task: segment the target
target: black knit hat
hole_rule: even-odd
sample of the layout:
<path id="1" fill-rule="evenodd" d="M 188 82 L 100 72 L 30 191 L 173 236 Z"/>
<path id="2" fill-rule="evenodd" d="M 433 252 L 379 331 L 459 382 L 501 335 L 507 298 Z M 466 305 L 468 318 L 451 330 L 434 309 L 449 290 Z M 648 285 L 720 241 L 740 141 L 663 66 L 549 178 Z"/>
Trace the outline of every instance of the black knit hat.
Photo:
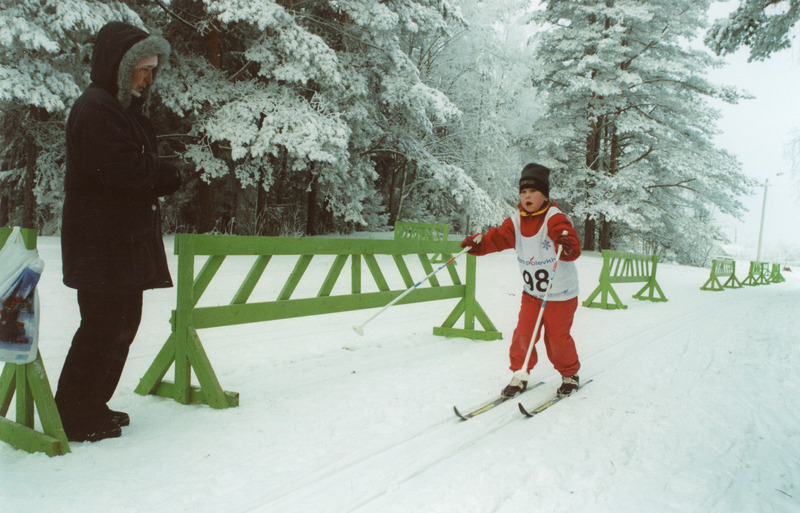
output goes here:
<path id="1" fill-rule="evenodd" d="M 547 168 L 541 165 L 533 163 L 529 163 L 522 169 L 519 185 L 520 192 L 525 188 L 532 188 L 541 192 L 544 196 L 549 198 L 549 178 L 550 170 Z"/>

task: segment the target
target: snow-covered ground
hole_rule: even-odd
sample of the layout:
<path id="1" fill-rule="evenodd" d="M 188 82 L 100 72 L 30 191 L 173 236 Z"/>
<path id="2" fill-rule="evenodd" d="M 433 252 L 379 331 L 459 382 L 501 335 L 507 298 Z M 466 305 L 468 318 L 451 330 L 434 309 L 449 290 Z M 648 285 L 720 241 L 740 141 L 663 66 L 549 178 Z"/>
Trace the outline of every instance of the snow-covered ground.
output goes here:
<path id="1" fill-rule="evenodd" d="M 368 324 L 361 338 L 350 328 L 372 314 L 371 310 L 200 331 L 201 339 L 224 389 L 240 393 L 240 406 L 221 411 L 132 392 L 169 334 L 169 313 L 175 303 L 175 289 L 146 292 L 143 322 L 111 407 L 129 412 L 132 422 L 121 438 L 71 445 L 72 453 L 59 457 L 25 453 L 0 442 L 0 510 L 4 513 L 111 512 L 190 513 L 445 512 L 797 512 L 800 507 L 800 272 L 785 272 L 787 283 L 718 292 L 699 291 L 709 274 L 708 269 L 661 264 L 657 278 L 669 302 L 654 303 L 632 300 L 638 284 L 615 286 L 628 310 L 608 311 L 579 307 L 573 332 L 582 360 L 581 378 L 594 383 L 533 419 L 523 419 L 513 401 L 468 422 L 457 421 L 451 406 L 469 408 L 496 394 L 508 382 L 507 345 L 517 318 L 520 289 L 514 254 L 507 252 L 478 259 L 478 300 L 506 339 L 486 342 L 432 336 L 432 327 L 441 324 L 454 306 L 452 300 L 393 307 Z M 40 347 L 53 388 L 79 319 L 74 292 L 61 284 L 59 238 L 43 237 L 38 247 L 47 265 L 40 286 L 42 317 Z M 560 380 L 543 354 L 531 378 L 546 383 L 522 397 L 533 405 L 552 394 Z M 583 299 L 596 287 L 601 261 L 597 255 L 584 255 L 578 262 Z M 232 281 L 218 278 L 210 296 L 226 302 Z M 294 262 L 275 258 L 267 272 L 286 276 Z M 225 262 L 244 274 L 250 260 Z M 176 256 L 168 255 L 174 277 Z"/>

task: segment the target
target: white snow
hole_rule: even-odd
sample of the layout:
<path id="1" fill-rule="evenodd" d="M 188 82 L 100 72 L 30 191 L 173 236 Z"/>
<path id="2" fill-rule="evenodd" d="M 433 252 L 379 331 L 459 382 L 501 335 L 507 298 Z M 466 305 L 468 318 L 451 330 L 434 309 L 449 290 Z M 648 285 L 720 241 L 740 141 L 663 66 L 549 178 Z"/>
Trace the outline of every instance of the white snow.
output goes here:
<path id="1" fill-rule="evenodd" d="M 496 394 L 508 382 L 507 345 L 515 325 L 521 288 L 512 252 L 478 258 L 478 299 L 505 339 L 487 342 L 432 336 L 432 328 L 442 323 L 454 305 L 453 300 L 392 307 L 366 326 L 363 338 L 351 330 L 374 311 L 361 311 L 200 331 L 200 336 L 224 390 L 240 392 L 240 407 L 218 410 L 132 392 L 169 334 L 169 314 L 175 303 L 175 289 L 145 292 L 145 316 L 111 407 L 129 412 L 132 422 L 121 438 L 71 445 L 72 453 L 58 457 L 27 453 L 0 442 L 0 512 L 95 512 L 416 512 L 787 512 L 800 511 L 800 315 L 800 275 L 785 271 L 786 283 L 717 292 L 700 291 L 709 270 L 661 263 L 657 279 L 669 301 L 655 304 L 630 298 L 640 285 L 615 285 L 628 310 L 608 311 L 578 307 L 573 332 L 582 362 L 581 379 L 594 381 L 576 395 L 532 419 L 522 418 L 513 401 L 465 423 L 456 419 L 451 407 L 469 408 Z M 40 347 L 53 390 L 79 318 L 74 292 L 62 285 L 59 238 L 42 237 L 38 248 L 47 265 L 39 289 L 42 307 Z M 531 379 L 546 383 L 522 397 L 532 405 L 551 395 L 560 380 L 542 352 Z M 596 286 L 602 259 L 593 253 L 578 260 L 583 300 Z M 294 262 L 275 258 L 266 273 L 289 273 Z M 218 279 L 211 290 L 235 287 Z M 738 275 L 742 280 L 747 263 L 740 262 Z M 174 277 L 176 256 L 168 255 Z M 237 261 L 246 273 L 250 261 Z"/>

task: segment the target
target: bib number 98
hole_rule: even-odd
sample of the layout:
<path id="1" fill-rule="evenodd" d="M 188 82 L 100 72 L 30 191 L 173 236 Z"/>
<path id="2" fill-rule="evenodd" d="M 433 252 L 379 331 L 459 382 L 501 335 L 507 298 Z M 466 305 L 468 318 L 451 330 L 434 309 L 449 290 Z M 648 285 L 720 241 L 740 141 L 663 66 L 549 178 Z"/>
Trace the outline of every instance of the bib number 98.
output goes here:
<path id="1" fill-rule="evenodd" d="M 546 269 L 539 269 L 532 275 L 527 271 L 523 271 L 523 279 L 529 289 L 545 293 L 547 290 L 550 274 Z"/>

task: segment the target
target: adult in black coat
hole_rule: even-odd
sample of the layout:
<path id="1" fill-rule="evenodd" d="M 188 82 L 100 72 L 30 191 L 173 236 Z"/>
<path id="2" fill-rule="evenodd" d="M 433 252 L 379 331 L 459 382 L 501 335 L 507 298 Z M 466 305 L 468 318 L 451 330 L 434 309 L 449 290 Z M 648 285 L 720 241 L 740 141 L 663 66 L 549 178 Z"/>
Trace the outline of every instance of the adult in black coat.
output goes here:
<path id="1" fill-rule="evenodd" d="M 174 193 L 181 183 L 176 168 L 158 157 L 155 133 L 150 120 L 142 114 L 144 100 L 157 68 L 165 65 L 171 48 L 164 39 L 122 22 L 110 22 L 99 31 L 93 53 L 90 85 L 73 105 L 67 121 L 65 195 L 62 224 L 62 251 L 64 284 L 76 289 L 81 315 L 81 324 L 74 337 L 59 379 L 56 400 L 68 438 L 74 441 L 92 441 L 121 435 L 120 426 L 131 422 L 127 414 L 110 410 L 107 404 L 117 387 L 129 350 L 141 320 L 142 290 L 172 286 L 162 239 L 159 197 Z"/>

